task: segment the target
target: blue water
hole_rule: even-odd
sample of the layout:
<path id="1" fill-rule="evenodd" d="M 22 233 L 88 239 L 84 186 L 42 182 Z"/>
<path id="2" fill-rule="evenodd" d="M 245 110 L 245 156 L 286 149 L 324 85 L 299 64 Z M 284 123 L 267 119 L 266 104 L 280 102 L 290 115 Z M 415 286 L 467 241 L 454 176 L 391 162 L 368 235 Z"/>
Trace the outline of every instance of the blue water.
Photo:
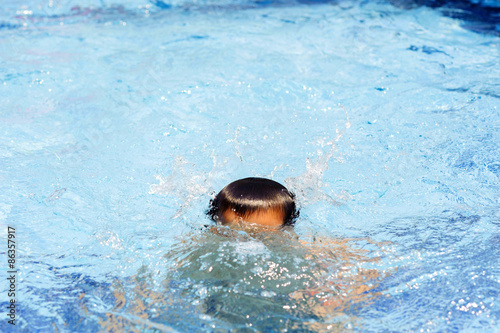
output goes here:
<path id="1" fill-rule="evenodd" d="M 499 3 L 495 1 L 296 1 L 170 1 L 122 0 L 111 1 L 13 0 L 0 4 L 0 220 L 1 236 L 0 330 L 7 332 L 165 332 L 232 331 L 499 332 L 500 248 L 500 130 Z M 249 176 L 265 176 L 283 183 L 296 193 L 301 212 L 293 234 L 251 235 L 222 228 L 217 234 L 203 227 L 211 223 L 204 213 L 211 197 L 230 181 Z M 16 326 L 7 322 L 7 227 L 16 229 Z"/>

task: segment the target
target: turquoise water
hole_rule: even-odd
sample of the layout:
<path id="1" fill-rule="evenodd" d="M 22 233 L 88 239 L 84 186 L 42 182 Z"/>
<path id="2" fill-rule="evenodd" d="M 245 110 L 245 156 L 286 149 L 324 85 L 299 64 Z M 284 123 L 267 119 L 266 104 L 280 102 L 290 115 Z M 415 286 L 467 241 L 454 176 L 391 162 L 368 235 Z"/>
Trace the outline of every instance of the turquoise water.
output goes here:
<path id="1" fill-rule="evenodd" d="M 15 327 L 7 322 L 8 287 L 4 277 L 0 286 L 0 331 L 35 332 L 147 331 L 152 332 L 242 331 L 491 332 L 499 331 L 500 119 L 500 79 L 497 1 L 471 7 L 471 11 L 492 14 L 470 22 L 465 8 L 422 6 L 394 1 L 270 2 L 238 2 L 84 1 L 31 1 L 2 3 L 0 31 L 0 211 L 2 278 L 7 270 L 7 227 L 16 228 L 17 309 Z M 210 231 L 205 213 L 212 195 L 232 180 L 249 176 L 268 177 L 283 183 L 296 193 L 301 213 L 293 234 L 253 235 L 228 230 Z"/>

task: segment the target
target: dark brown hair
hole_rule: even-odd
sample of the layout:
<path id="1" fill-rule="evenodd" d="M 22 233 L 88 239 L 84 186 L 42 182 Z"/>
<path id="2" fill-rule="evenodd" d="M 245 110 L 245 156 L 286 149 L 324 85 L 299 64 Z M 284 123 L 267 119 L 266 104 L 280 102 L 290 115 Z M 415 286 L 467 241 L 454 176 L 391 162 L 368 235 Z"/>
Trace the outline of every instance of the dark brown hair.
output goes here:
<path id="1" fill-rule="evenodd" d="M 234 211 L 239 216 L 244 217 L 255 212 L 264 211 L 269 209 L 284 212 L 284 221 L 283 225 L 293 225 L 299 214 L 294 200 L 295 195 L 289 191 L 284 186 L 279 183 L 269 179 L 252 177 L 238 180 L 231 183 L 222 189 L 213 200 L 210 201 L 210 206 L 207 215 L 215 222 L 219 221 L 223 213 L 229 209 Z"/>

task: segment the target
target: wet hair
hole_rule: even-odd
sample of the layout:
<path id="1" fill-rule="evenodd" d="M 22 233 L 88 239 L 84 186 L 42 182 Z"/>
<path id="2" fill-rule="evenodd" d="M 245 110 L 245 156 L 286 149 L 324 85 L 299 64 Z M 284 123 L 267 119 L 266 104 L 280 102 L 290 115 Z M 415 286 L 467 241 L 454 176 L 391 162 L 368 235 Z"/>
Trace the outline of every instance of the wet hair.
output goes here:
<path id="1" fill-rule="evenodd" d="M 269 179 L 252 177 L 238 180 L 231 183 L 222 189 L 211 202 L 207 214 L 213 221 L 217 222 L 221 220 L 222 214 L 228 210 L 232 210 L 239 216 L 244 217 L 256 212 L 260 212 L 268 210 L 274 210 L 284 213 L 284 219 L 283 226 L 289 226 L 294 224 L 299 215 L 294 199 L 295 195 L 278 182 Z"/>

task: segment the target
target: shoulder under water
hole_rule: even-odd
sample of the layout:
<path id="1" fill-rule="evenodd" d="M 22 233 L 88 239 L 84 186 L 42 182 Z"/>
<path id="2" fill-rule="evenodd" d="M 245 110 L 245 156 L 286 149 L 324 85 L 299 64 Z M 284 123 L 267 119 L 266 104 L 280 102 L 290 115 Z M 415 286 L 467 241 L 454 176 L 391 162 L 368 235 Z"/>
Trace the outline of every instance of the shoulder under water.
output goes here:
<path id="1" fill-rule="evenodd" d="M 179 318 L 186 311 L 197 320 L 180 320 L 177 329 L 182 330 L 201 329 L 205 325 L 214 325 L 219 328 L 251 330 L 252 326 L 264 330 L 276 330 L 291 329 L 305 331 L 316 331 L 335 326 L 341 327 L 357 325 L 353 310 L 371 302 L 382 295 L 376 288 L 383 275 L 375 269 L 367 269 L 361 264 L 379 259 L 356 246 L 356 240 L 315 239 L 304 240 L 291 230 L 253 233 L 217 226 L 186 238 L 170 249 L 164 256 L 165 267 L 160 271 L 162 288 L 154 291 L 148 289 L 148 279 L 153 273 L 146 269 L 138 274 L 136 288 L 123 297 L 128 298 L 129 308 L 125 311 L 156 322 L 172 322 L 171 318 L 160 318 L 140 304 L 151 302 L 159 315 L 173 314 L 177 308 Z M 104 327 L 118 327 L 107 320 Z M 142 326 L 152 326 L 149 321 Z"/>

